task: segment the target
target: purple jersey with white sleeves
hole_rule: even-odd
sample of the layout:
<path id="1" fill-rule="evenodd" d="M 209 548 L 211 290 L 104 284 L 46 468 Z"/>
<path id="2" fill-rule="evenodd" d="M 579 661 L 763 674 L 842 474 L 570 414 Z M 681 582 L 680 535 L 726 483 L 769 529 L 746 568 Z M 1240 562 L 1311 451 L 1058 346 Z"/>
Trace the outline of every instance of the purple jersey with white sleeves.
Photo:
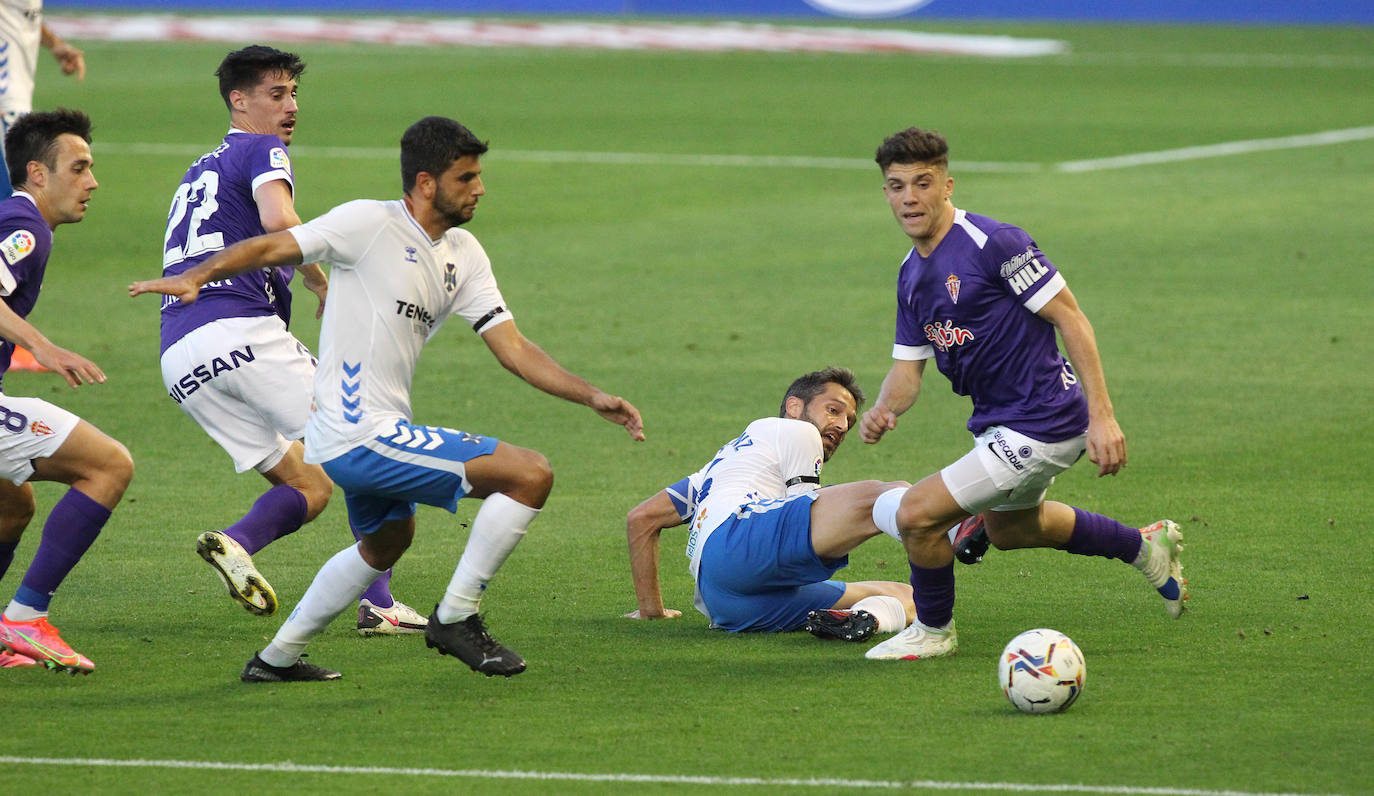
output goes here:
<path id="1" fill-rule="evenodd" d="M 952 227 L 929 257 L 922 257 L 914 248 L 902 265 L 898 280 L 898 306 L 893 358 L 905 360 L 933 359 L 957 394 L 971 396 L 974 409 L 967 428 L 976 434 L 993 425 L 1003 425 L 1041 441 L 1060 441 L 1085 432 L 1088 421 L 1086 401 L 1072 369 L 1057 347 L 1055 326 L 1035 314 L 1065 287 L 1064 279 L 1023 229 L 957 209 Z"/>
<path id="2" fill-rule="evenodd" d="M 291 165 L 284 143 L 275 135 L 252 134 L 231 129 L 220 146 L 197 159 L 185 174 L 170 207 L 164 246 L 163 277 L 180 274 L 234 243 L 265 233 L 253 191 L 272 180 L 284 180 L 294 191 Z M 161 351 L 191 331 L 207 323 L 224 318 L 278 315 L 289 325 L 291 296 L 288 284 L 295 269 L 289 268 L 255 270 L 203 286 L 195 303 L 184 304 L 174 297 L 164 297 L 161 310 Z"/>
<path id="3" fill-rule="evenodd" d="M 0 299 L 18 316 L 26 318 L 36 304 L 51 250 L 53 236 L 51 228 L 39 212 L 32 198 L 25 192 L 18 192 L 0 202 Z M 16 343 L 4 339 L 0 344 L 0 381 L 9 367 Z"/>

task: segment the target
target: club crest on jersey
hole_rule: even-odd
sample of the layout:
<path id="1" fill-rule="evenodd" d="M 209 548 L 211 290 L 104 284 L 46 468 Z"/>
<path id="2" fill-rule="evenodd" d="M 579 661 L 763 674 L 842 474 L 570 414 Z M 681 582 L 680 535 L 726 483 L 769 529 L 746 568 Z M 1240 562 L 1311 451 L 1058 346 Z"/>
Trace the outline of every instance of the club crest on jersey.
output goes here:
<path id="1" fill-rule="evenodd" d="M 954 326 L 951 321 L 947 320 L 942 324 L 937 323 L 924 325 L 923 330 L 927 337 L 936 348 L 943 352 L 947 352 L 951 347 L 958 346 L 975 339 L 974 333 L 966 329 Z"/>
<path id="2" fill-rule="evenodd" d="M 446 291 L 451 293 L 457 288 L 456 269 L 455 263 L 445 263 L 445 269 L 444 284 Z"/>
<path id="3" fill-rule="evenodd" d="M 53 434 L 53 429 L 41 420 L 33 420 L 30 425 L 30 431 L 35 435 L 44 436 Z"/>
<path id="4" fill-rule="evenodd" d="M 0 252 L 8 264 L 13 265 L 34 251 L 36 244 L 36 237 L 27 230 L 21 229 L 15 231 L 0 244 Z"/>
<path id="5" fill-rule="evenodd" d="M 406 262 L 415 263 L 418 263 L 417 254 L 417 250 L 415 247 L 407 246 L 404 249 Z"/>
<path id="6" fill-rule="evenodd" d="M 961 281 L 956 275 L 950 274 L 945 281 L 946 288 L 953 302 L 957 305 Z"/>
<path id="7" fill-rule="evenodd" d="M 273 147 L 269 153 L 269 162 L 272 168 L 279 169 L 283 169 L 290 172 L 291 168 L 289 157 L 283 147 Z"/>

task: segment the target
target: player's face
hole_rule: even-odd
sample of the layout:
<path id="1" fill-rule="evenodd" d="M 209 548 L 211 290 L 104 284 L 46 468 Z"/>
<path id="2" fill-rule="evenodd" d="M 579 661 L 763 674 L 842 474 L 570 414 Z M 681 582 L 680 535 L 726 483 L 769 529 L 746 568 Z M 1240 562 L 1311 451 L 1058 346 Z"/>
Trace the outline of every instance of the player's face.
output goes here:
<path id="1" fill-rule="evenodd" d="M 297 81 L 284 71 L 266 73 L 258 84 L 248 91 L 231 93 L 231 101 L 239 115 L 235 120 L 236 125 L 248 132 L 277 135 L 284 144 L 289 145 L 293 136 L 298 108 L 297 101 Z"/>
<path id="2" fill-rule="evenodd" d="M 894 163 L 884 172 L 884 192 L 895 217 L 902 229 L 924 254 L 923 244 L 936 244 L 952 222 L 953 208 L 949 201 L 953 191 L 953 181 L 943 167 L 918 162 L 910 164 Z"/>
<path id="3" fill-rule="evenodd" d="M 99 186 L 91 169 L 93 161 L 90 148 L 87 142 L 79 136 L 72 134 L 63 134 L 57 138 L 56 168 L 49 172 L 43 190 L 43 197 L 50 216 L 49 220 L 53 225 L 78 222 L 83 219 L 93 192 Z"/>
<path id="4" fill-rule="evenodd" d="M 849 429 L 855 424 L 857 407 L 853 396 L 845 387 L 833 382 L 828 382 L 824 391 L 813 397 L 804 407 L 802 419 L 809 421 L 819 429 L 823 442 L 824 460 L 828 461 L 844 439 Z"/>
<path id="5" fill-rule="evenodd" d="M 443 217 L 450 227 L 460 226 L 473 218 L 479 199 L 485 192 L 481 177 L 482 168 L 478 156 L 466 155 L 454 161 L 445 172 L 437 177 L 433 205 L 434 209 Z"/>

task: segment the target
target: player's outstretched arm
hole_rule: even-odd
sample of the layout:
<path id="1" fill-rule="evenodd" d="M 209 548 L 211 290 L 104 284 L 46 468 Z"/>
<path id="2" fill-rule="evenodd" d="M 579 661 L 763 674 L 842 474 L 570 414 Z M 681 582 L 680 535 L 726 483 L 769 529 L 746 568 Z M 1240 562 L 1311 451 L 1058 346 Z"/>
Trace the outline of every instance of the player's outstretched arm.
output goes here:
<path id="1" fill-rule="evenodd" d="M 0 301 L 0 336 L 28 349 L 40 364 L 61 375 L 70 386 L 75 388 L 84 383 L 105 383 L 106 376 L 97 365 L 80 355 L 55 345 L 35 327 L 10 309 L 7 305 Z"/>
<path id="2" fill-rule="evenodd" d="M 876 444 L 886 432 L 896 428 L 898 417 L 913 406 L 919 394 L 926 360 L 895 360 L 883 382 L 879 396 L 872 407 L 864 413 L 859 422 L 860 437 L 865 443 Z"/>
<path id="3" fill-rule="evenodd" d="M 483 340 L 504 367 L 531 385 L 545 392 L 589 407 L 608 420 L 623 426 L 635 441 L 645 440 L 642 419 L 637 409 L 625 399 L 604 392 L 564 368 L 538 346 L 523 335 L 512 321 L 505 321 L 482 332 Z"/>
<path id="4" fill-rule="evenodd" d="M 220 280 L 258 268 L 301 264 L 302 253 L 293 235 L 288 230 L 247 239 L 232 246 L 179 275 L 132 283 L 127 290 L 131 297 L 147 293 L 157 293 L 174 296 L 185 302 L 194 301 L 200 290 L 206 283 Z"/>
<path id="5" fill-rule="evenodd" d="M 86 69 L 84 58 L 84 52 L 64 40 L 51 30 L 46 23 L 42 23 L 40 29 L 40 44 L 50 50 L 57 61 L 64 75 L 75 75 L 77 82 L 84 80 Z"/>
<path id="6" fill-rule="evenodd" d="M 629 619 L 656 619 L 681 617 L 681 611 L 665 608 L 662 600 L 659 576 L 659 541 L 663 528 L 674 527 L 684 523 L 666 490 L 657 493 L 634 508 L 627 516 L 626 530 L 631 570 L 639 609 L 623 615 Z"/>
<path id="7" fill-rule="evenodd" d="M 1087 453 L 1090 460 L 1099 466 L 1099 476 L 1115 475 L 1127 462 L 1125 437 L 1114 416 L 1114 411 L 1106 385 L 1104 371 L 1092 327 L 1070 290 L 1066 286 L 1036 314 L 1054 324 L 1064 342 L 1065 349 L 1088 403 L 1089 413 L 1089 425 L 1087 435 Z"/>

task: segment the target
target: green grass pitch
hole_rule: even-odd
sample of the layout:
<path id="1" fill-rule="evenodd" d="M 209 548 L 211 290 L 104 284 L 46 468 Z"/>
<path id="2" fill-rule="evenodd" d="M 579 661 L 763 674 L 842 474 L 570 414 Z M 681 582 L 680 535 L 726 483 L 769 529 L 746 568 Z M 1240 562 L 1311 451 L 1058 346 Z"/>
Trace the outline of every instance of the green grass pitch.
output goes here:
<path id="1" fill-rule="evenodd" d="M 71 409 L 128 445 L 139 470 L 122 506 L 53 602 L 53 621 L 99 668 L 85 679 L 9 670 L 0 677 L 0 758 L 5 791 L 293 793 L 839 791 L 860 780 L 1355 794 L 1374 788 L 1374 546 L 1370 533 L 1374 391 L 1370 218 L 1374 140 L 1082 173 L 1059 173 L 1058 162 L 1360 127 L 1374 118 L 1369 29 L 1038 26 L 1016 32 L 1070 41 L 1071 56 L 1015 61 L 876 55 L 712 54 L 291 45 L 308 59 L 294 158 L 303 218 L 351 198 L 399 196 L 396 156 L 384 152 L 418 116 L 453 115 L 490 140 L 485 197 L 473 223 L 523 331 L 572 369 L 638 404 L 650 439 L 639 446 L 589 412 L 536 392 L 506 373 L 459 322 L 428 347 L 414 391 L 417 420 L 479 431 L 545 452 L 558 474 L 553 498 L 484 601 L 493 632 L 531 661 L 521 677 L 489 681 L 411 639 L 359 639 L 347 613 L 310 647 L 311 660 L 345 672 L 337 684 L 249 687 L 237 672 L 280 624 L 237 609 L 193 550 L 197 533 L 236 520 L 263 486 L 244 475 L 164 395 L 158 370 L 156 300 L 125 298 L 127 283 L 158 274 L 166 209 L 181 173 L 227 126 L 211 75 L 228 44 L 85 43 L 90 76 L 78 86 L 44 60 L 36 105 L 82 107 L 95 118 L 98 191 L 85 222 L 60 228 L 35 323 L 53 339 L 98 361 L 110 382 L 72 392 L 50 375 L 7 374 L 6 393 L 41 396 Z M 502 152 L 592 152 L 868 158 L 883 135 L 913 123 L 944 131 L 953 147 L 956 205 L 1025 226 L 1062 270 L 1094 323 L 1131 462 L 1121 477 L 1099 480 L 1084 463 L 1060 478 L 1050 495 L 1140 525 L 1167 515 L 1183 525 L 1192 610 L 1172 622 L 1137 573 L 1118 563 L 1041 551 L 994 554 L 959 573 L 959 655 L 910 665 L 865 662 L 861 645 L 820 644 L 805 634 L 737 637 L 711 631 L 693 609 L 680 531 L 664 534 L 665 600 L 686 614 L 676 622 L 634 623 L 622 517 L 638 501 L 696 468 L 749 420 L 772 412 L 791 377 L 831 363 L 851 366 L 874 395 L 890 361 L 894 274 L 908 245 L 882 201 L 877 169 L 545 162 Z M 878 447 L 850 440 L 827 468 L 827 480 L 919 478 L 965 452 L 967 407 L 932 370 L 922 401 Z M 1065 715 L 1018 715 L 994 686 L 997 653 L 1014 634 L 1041 625 L 1068 632 L 1088 659 L 1087 692 Z M 420 510 L 416 542 L 394 576 L 397 596 L 427 611 L 447 583 L 476 505 Z M 36 757 L 710 778 L 698 781 L 564 780 L 35 764 Z M 320 519 L 256 557 L 290 610 L 321 563 L 349 540 L 341 498 Z M 854 552 L 848 578 L 905 580 L 904 555 L 882 537 Z M 0 594 L 12 595 L 59 488 L 38 485 L 39 510 Z M 1041 164 L 1024 172 L 960 171 L 960 161 Z M 298 303 L 296 332 L 313 346 L 317 333 L 308 296 Z M 941 30 L 1004 33 L 1012 26 L 935 26 Z"/>

